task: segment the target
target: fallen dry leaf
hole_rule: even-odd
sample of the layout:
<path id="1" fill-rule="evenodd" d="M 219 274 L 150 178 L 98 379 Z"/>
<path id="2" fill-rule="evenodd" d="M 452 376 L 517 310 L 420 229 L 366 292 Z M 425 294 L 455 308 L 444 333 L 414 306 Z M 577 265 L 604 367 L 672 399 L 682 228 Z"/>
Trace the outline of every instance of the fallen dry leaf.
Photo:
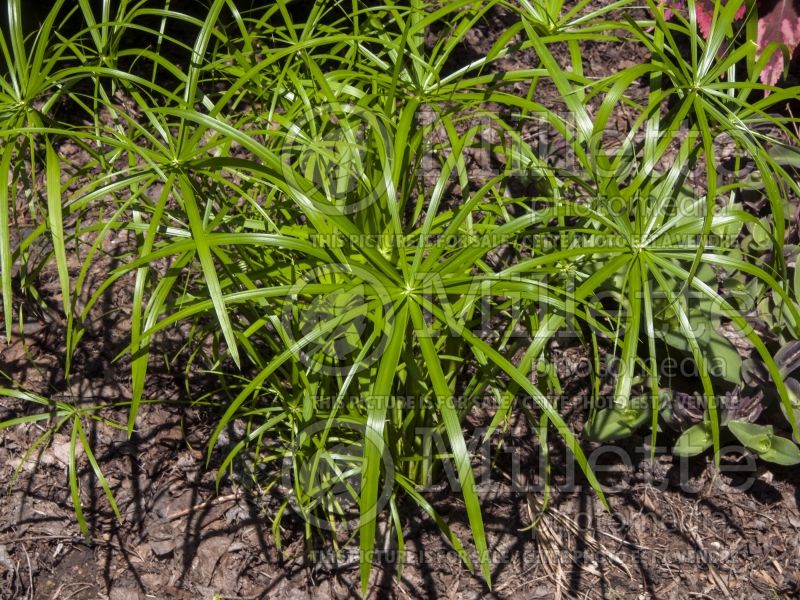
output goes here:
<path id="1" fill-rule="evenodd" d="M 796 0 L 780 0 L 771 11 L 763 15 L 759 15 L 758 26 L 757 57 L 772 43 L 786 44 L 790 57 L 800 42 L 800 16 L 796 4 Z M 770 85 L 775 85 L 781 78 L 784 68 L 784 54 L 779 48 L 772 55 L 761 73 L 761 82 Z"/>

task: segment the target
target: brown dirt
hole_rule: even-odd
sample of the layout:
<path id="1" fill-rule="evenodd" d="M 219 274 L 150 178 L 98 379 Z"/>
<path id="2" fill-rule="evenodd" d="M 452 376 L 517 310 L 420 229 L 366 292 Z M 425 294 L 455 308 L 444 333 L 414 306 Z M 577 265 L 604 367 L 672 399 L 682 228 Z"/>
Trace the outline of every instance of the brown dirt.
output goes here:
<path id="1" fill-rule="evenodd" d="M 400 578 L 395 575 L 396 550 L 388 549 L 376 570 L 372 597 L 407 598 L 688 598 L 787 598 L 800 596 L 800 473 L 795 469 L 761 467 L 730 475 L 731 468 L 747 466 L 741 456 L 728 455 L 719 474 L 702 460 L 683 462 L 661 453 L 652 467 L 636 440 L 597 454 L 612 511 L 607 513 L 590 490 L 573 488 L 564 456 L 554 447 L 554 486 L 548 510 L 541 516 L 542 491 L 535 438 L 522 423 L 514 423 L 504 439 L 506 446 L 488 471 L 475 463 L 483 495 L 494 586 L 490 592 L 479 577 L 469 574 L 432 524 L 411 507 L 405 511 L 406 563 Z M 284 547 L 279 551 L 270 531 L 269 499 L 227 482 L 215 493 L 214 470 L 205 470 L 200 449 L 210 430 L 200 410 L 153 406 L 144 409 L 134 439 L 103 424 L 90 431 L 99 461 L 119 503 L 122 521 L 116 522 L 85 460 L 80 460 L 84 504 L 94 544 L 87 545 L 76 528 L 65 475 L 69 438 L 60 433 L 38 457 L 38 469 L 27 463 L 8 494 L 0 498 L 0 598 L 66 599 L 125 598 L 211 599 L 216 592 L 225 598 L 347 598 L 357 595 L 358 574 L 352 551 L 337 558 L 323 549 L 312 560 L 305 555 L 299 523 L 283 532 Z M 4 433 L 0 445 L 0 478 L 6 482 L 39 428 L 25 425 Z M 462 504 L 447 490 L 426 495 L 465 541 L 470 534 Z M 634 457 L 629 466 L 621 456 Z"/>

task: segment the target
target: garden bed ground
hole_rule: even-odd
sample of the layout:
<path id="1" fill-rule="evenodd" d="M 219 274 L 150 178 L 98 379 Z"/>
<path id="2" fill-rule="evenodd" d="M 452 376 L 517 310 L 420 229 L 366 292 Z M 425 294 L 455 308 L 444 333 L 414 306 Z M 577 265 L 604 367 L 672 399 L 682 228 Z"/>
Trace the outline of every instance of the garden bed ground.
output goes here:
<path id="1" fill-rule="evenodd" d="M 605 512 L 591 490 L 570 489 L 565 462 L 556 460 L 555 479 L 565 491 L 554 491 L 550 508 L 532 530 L 529 526 L 541 507 L 542 490 L 512 485 L 512 456 L 519 460 L 518 478 L 537 474 L 536 454 L 530 433 L 521 423 L 510 431 L 505 443 L 515 448 L 491 469 L 491 481 L 484 479 L 485 511 L 493 568 L 493 590 L 489 592 L 479 577 L 470 576 L 432 524 L 415 517 L 407 522 L 405 565 L 401 578 L 394 577 L 396 550 L 384 553 L 372 597 L 426 598 L 767 598 L 800 596 L 800 473 L 795 469 L 769 468 L 715 476 L 703 458 L 687 462 L 661 455 L 652 468 L 634 440 L 598 461 L 611 466 L 605 476 L 612 513 Z M 267 516 L 272 502 L 249 490 L 226 483 L 216 494 L 213 470 L 203 468 L 203 443 L 210 430 L 201 410 L 154 406 L 143 409 L 137 436 L 128 441 L 124 433 L 101 425 L 92 432 L 99 460 L 117 496 L 124 520 L 116 522 L 88 468 L 83 470 L 84 501 L 95 544 L 87 545 L 80 536 L 72 511 L 66 478 L 68 437 L 62 434 L 38 456 L 39 468 L 34 472 L 26 467 L 8 494 L 0 497 L 0 598 L 71 599 L 211 599 L 216 592 L 224 598 L 345 598 L 358 595 L 357 561 L 320 551 L 315 562 L 305 557 L 300 529 L 283 531 L 284 548 L 277 549 Z M 40 432 L 33 425 L 5 432 L 0 443 L 0 480 L 8 482 L 25 449 Z M 448 492 L 429 496 L 464 540 L 470 536 L 462 504 Z M 110 377 L 84 381 L 84 393 L 114 397 L 127 392 L 124 371 L 112 371 Z M 165 375 L 155 380 L 150 394 L 180 400 L 180 387 Z M 2 352 L 3 370 L 9 372 L 14 345 Z M 626 465 L 622 455 L 638 458 L 637 464 Z"/>
<path id="2" fill-rule="evenodd" d="M 408 511 L 404 571 L 396 577 L 397 552 L 390 548 L 380 558 L 371 598 L 782 598 L 800 597 L 800 470 L 769 466 L 729 474 L 734 467 L 748 464 L 741 456 L 725 456 L 723 473 L 715 475 L 705 456 L 685 462 L 659 451 L 652 467 L 638 437 L 602 455 L 611 466 L 603 481 L 618 490 L 609 494 L 610 513 L 604 510 L 591 489 L 570 487 L 570 463 L 554 447 L 554 488 L 548 509 L 533 528 L 544 496 L 536 486 L 520 486 L 541 476 L 534 436 L 521 422 L 507 432 L 504 451 L 496 450 L 484 489 L 484 508 L 493 567 L 491 592 L 478 576 L 471 576 L 431 523 Z M 117 497 L 123 518 L 117 523 L 87 463 L 82 472 L 84 502 L 94 544 L 88 546 L 79 533 L 72 510 L 66 476 L 68 438 L 65 433 L 21 467 L 21 475 L 0 498 L 0 599 L 63 600 L 123 599 L 276 598 L 344 598 L 358 595 L 358 561 L 321 551 L 313 561 L 305 555 L 300 520 L 283 532 L 283 547 L 277 548 L 269 517 L 277 505 L 244 483 L 225 480 L 217 494 L 214 469 L 204 468 L 204 449 L 215 417 L 191 405 L 179 369 L 153 373 L 145 396 L 165 402 L 142 407 L 135 438 L 101 424 L 91 432 L 95 453 Z M 33 324 L 0 350 L 0 370 L 26 387 L 47 395 L 62 394 L 108 403 L 130 397 L 127 364 L 110 362 L 119 349 L 115 334 L 126 315 L 110 312 L 84 343 L 70 387 L 63 384 L 63 332 L 57 322 Z M 0 434 L 0 482 L 11 482 L 12 473 L 42 429 L 27 424 Z M 469 539 L 467 519 L 456 493 L 433 492 L 428 496 L 462 539 Z M 595 76 L 637 57 L 611 56 L 605 44 L 592 44 L 584 56 L 588 71 Z M 502 18 L 475 31 L 462 59 L 484 54 L 503 25 Z M 58 283 L 44 271 L 42 292 L 57 294 Z M 11 400 L 1 399 L 0 421 L 19 408 Z M 566 348 L 561 363 L 568 370 L 577 348 Z M 109 297 L 108 308 L 116 306 L 113 295 L 127 292 L 119 283 Z M 580 426 L 565 407 L 565 418 Z M 201 388 L 194 380 L 188 392 Z"/>

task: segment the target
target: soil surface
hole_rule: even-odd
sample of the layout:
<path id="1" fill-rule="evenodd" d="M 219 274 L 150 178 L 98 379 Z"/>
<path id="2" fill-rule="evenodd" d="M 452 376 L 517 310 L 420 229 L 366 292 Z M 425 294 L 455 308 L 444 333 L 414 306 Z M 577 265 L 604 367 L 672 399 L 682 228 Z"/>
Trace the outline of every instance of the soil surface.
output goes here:
<path id="1" fill-rule="evenodd" d="M 494 446 L 485 453 L 491 462 L 476 461 L 491 555 L 493 585 L 490 591 L 479 577 L 469 574 L 432 522 L 420 518 L 418 509 L 404 511 L 406 543 L 401 574 L 396 570 L 399 553 L 392 545 L 378 554 L 372 598 L 783 598 L 800 597 L 800 473 L 797 469 L 757 467 L 739 454 L 727 454 L 718 473 L 703 459 L 683 461 L 659 451 L 653 465 L 642 440 L 594 451 L 611 510 L 606 511 L 557 446 L 553 448 L 554 482 L 546 512 L 541 512 L 544 496 L 535 437 L 521 421 L 506 433 L 502 450 Z M 21 473 L 0 501 L 0 599 L 26 598 L 41 600 L 147 599 L 248 598 L 347 598 L 358 596 L 357 554 L 346 549 L 338 556 L 324 548 L 309 557 L 304 548 L 300 519 L 286 519 L 280 549 L 271 530 L 272 499 L 226 479 L 217 494 L 214 469 L 205 469 L 202 449 L 210 428 L 204 411 L 177 405 L 143 407 L 136 436 L 129 440 L 125 433 L 101 423 L 89 432 L 99 462 L 119 504 L 122 520 L 116 521 L 86 459 L 79 456 L 82 497 L 93 543 L 87 544 L 76 526 L 67 483 L 69 433 L 56 434 L 51 445 L 20 465 Z M 0 481 L 11 482 L 12 473 L 43 428 L 30 424 L 4 432 L 0 442 Z M 471 535 L 462 503 L 445 486 L 426 495 L 463 541 Z M 96 381 L 100 394 L 112 394 L 113 384 Z M 13 411 L 12 402 L 4 399 L 0 420 Z M 166 379 L 159 388 L 169 391 Z"/>
<path id="2" fill-rule="evenodd" d="M 389 542 L 379 554 L 371 595 L 375 598 L 800 598 L 800 469 L 758 465 L 735 451 L 725 454 L 719 472 L 709 465 L 707 456 L 683 461 L 656 447 L 653 463 L 645 439 L 637 437 L 612 447 L 585 446 L 601 468 L 609 506 L 606 511 L 558 442 L 552 441 L 553 487 L 545 495 L 538 440 L 521 418 L 476 459 L 491 554 L 492 588 L 468 571 L 431 522 L 415 506 L 403 511 L 406 546 L 402 554 Z M 37 422 L 0 431 L 0 479 L 6 493 L 0 497 L 0 600 L 111 600 L 249 598 L 346 598 L 358 596 L 359 581 L 357 557 L 346 548 L 339 557 L 325 547 L 310 556 L 303 542 L 303 523 L 296 517 L 285 518 L 279 545 L 271 526 L 277 500 L 251 484 L 242 466 L 216 489 L 216 465 L 205 466 L 205 446 L 218 413 L 190 403 L 203 386 L 200 380 L 187 387 L 180 370 L 159 369 L 154 364 L 145 396 L 160 403 L 142 406 L 134 437 L 104 422 L 85 420 L 97 460 L 118 502 L 121 518 L 116 519 L 86 456 L 78 454 L 80 487 L 92 543 L 81 535 L 74 516 L 67 473 L 71 432 L 68 427 L 27 455 L 47 427 Z M 105 312 L 90 324 L 68 384 L 63 379 L 63 323 L 29 321 L 0 352 L 0 370 L 26 388 L 67 401 L 107 404 L 130 397 L 128 364 L 111 360 L 122 348 L 126 315 L 113 295 L 129 293 L 122 280 L 109 291 Z M 636 47 L 619 54 L 619 46 L 598 43 L 587 46 L 584 58 L 588 75 L 597 75 L 642 59 Z M 471 537 L 463 504 L 446 484 L 425 494 L 465 543 Z M 485 53 L 505 26 L 506 15 L 498 13 L 495 21 L 483 23 L 470 38 L 461 61 Z M 565 417 L 579 429 L 583 392 L 575 374 L 574 403 L 562 406 Z M 0 421 L 30 412 L 20 401 L 0 396 Z M 576 368 L 582 349 L 566 346 L 559 364 L 567 370 Z M 44 270 L 41 285 L 43 297 L 57 295 L 58 282 Z M 102 415 L 123 424 L 125 412 L 110 410 Z M 242 434 L 233 427 L 222 445 Z M 108 261 L 114 261 L 114 248 L 107 248 Z M 627 133 L 624 113 L 618 127 Z"/>

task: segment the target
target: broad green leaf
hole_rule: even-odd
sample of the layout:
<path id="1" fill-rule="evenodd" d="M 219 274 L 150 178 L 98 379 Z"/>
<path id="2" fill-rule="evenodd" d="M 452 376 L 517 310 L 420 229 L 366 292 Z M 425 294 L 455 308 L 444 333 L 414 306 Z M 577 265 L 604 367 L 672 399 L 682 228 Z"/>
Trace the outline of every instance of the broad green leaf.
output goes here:
<path id="1" fill-rule="evenodd" d="M 17 185 L 11 185 L 9 178 L 9 171 L 11 167 L 11 162 L 14 157 L 14 143 L 5 143 L 2 152 L 2 159 L 0 159 L 0 275 L 3 311 L 4 319 L 6 343 L 11 343 L 11 330 L 13 318 L 12 297 L 12 263 L 11 232 L 9 220 L 10 204 L 15 201 L 14 194 Z"/>
<path id="2" fill-rule="evenodd" d="M 594 441 L 610 441 L 628 438 L 651 417 L 650 406 L 641 398 L 631 398 L 631 406 L 619 407 L 597 411 L 585 427 L 584 432 L 588 438 Z"/>
<path id="3" fill-rule="evenodd" d="M 196 199 L 196 194 L 188 175 L 179 178 L 182 197 L 199 260 L 200 260 L 207 289 L 213 303 L 216 315 L 233 361 L 240 367 L 240 359 L 237 346 L 230 319 L 223 298 L 216 267 L 211 251 L 209 241 L 209 235 L 205 227 Z"/>
<path id="4" fill-rule="evenodd" d="M 713 439 L 711 430 L 709 426 L 703 423 L 699 423 L 692 426 L 682 433 L 676 442 L 673 448 L 673 454 L 680 456 L 695 456 L 705 451 L 713 445 Z"/>
<path id="5" fill-rule="evenodd" d="M 439 357 L 430 337 L 423 335 L 417 337 L 428 372 L 437 400 L 437 406 L 440 410 L 456 466 L 472 535 L 480 561 L 483 577 L 491 588 L 491 574 L 489 556 L 480 503 L 476 490 L 470 455 L 467 449 L 461 423 L 456 409 L 451 402 L 453 391 L 446 380 Z M 420 306 L 413 302 L 410 306 L 412 324 L 418 332 L 427 329 Z"/>
<path id="6" fill-rule="evenodd" d="M 775 435 L 772 425 L 760 425 L 743 421 L 732 420 L 728 424 L 729 429 L 743 445 L 754 452 L 762 459 L 782 465 L 794 465 L 800 463 L 800 448 L 790 440 Z"/>
<path id="7" fill-rule="evenodd" d="M 396 373 L 406 338 L 406 329 L 409 317 L 409 309 L 407 301 L 403 300 L 395 309 L 395 319 L 385 351 L 380 361 L 375 379 L 367 400 L 367 424 L 364 441 L 364 462 L 361 487 L 359 533 L 360 561 L 360 574 L 362 595 L 366 595 L 372 568 L 377 520 L 380 482 L 381 477 L 394 477 L 392 473 L 381 473 L 385 448 L 384 433 L 388 400 L 393 393 L 397 375 Z"/>
<path id="8" fill-rule="evenodd" d="M 56 260 L 56 264 L 60 286 L 64 313 L 68 315 L 71 313 L 71 302 L 70 279 L 67 261 L 64 226 L 62 214 L 62 208 L 61 163 L 56 151 L 50 143 L 45 143 L 46 167 L 48 221 Z"/>
<path id="9" fill-rule="evenodd" d="M 90 542 L 90 532 L 83 512 L 78 475 L 78 470 L 76 452 L 80 427 L 78 416 L 73 417 L 73 424 L 71 436 L 69 444 L 68 463 L 68 476 L 71 500 L 76 517 L 78 521 L 79 527 L 86 540 Z"/>

